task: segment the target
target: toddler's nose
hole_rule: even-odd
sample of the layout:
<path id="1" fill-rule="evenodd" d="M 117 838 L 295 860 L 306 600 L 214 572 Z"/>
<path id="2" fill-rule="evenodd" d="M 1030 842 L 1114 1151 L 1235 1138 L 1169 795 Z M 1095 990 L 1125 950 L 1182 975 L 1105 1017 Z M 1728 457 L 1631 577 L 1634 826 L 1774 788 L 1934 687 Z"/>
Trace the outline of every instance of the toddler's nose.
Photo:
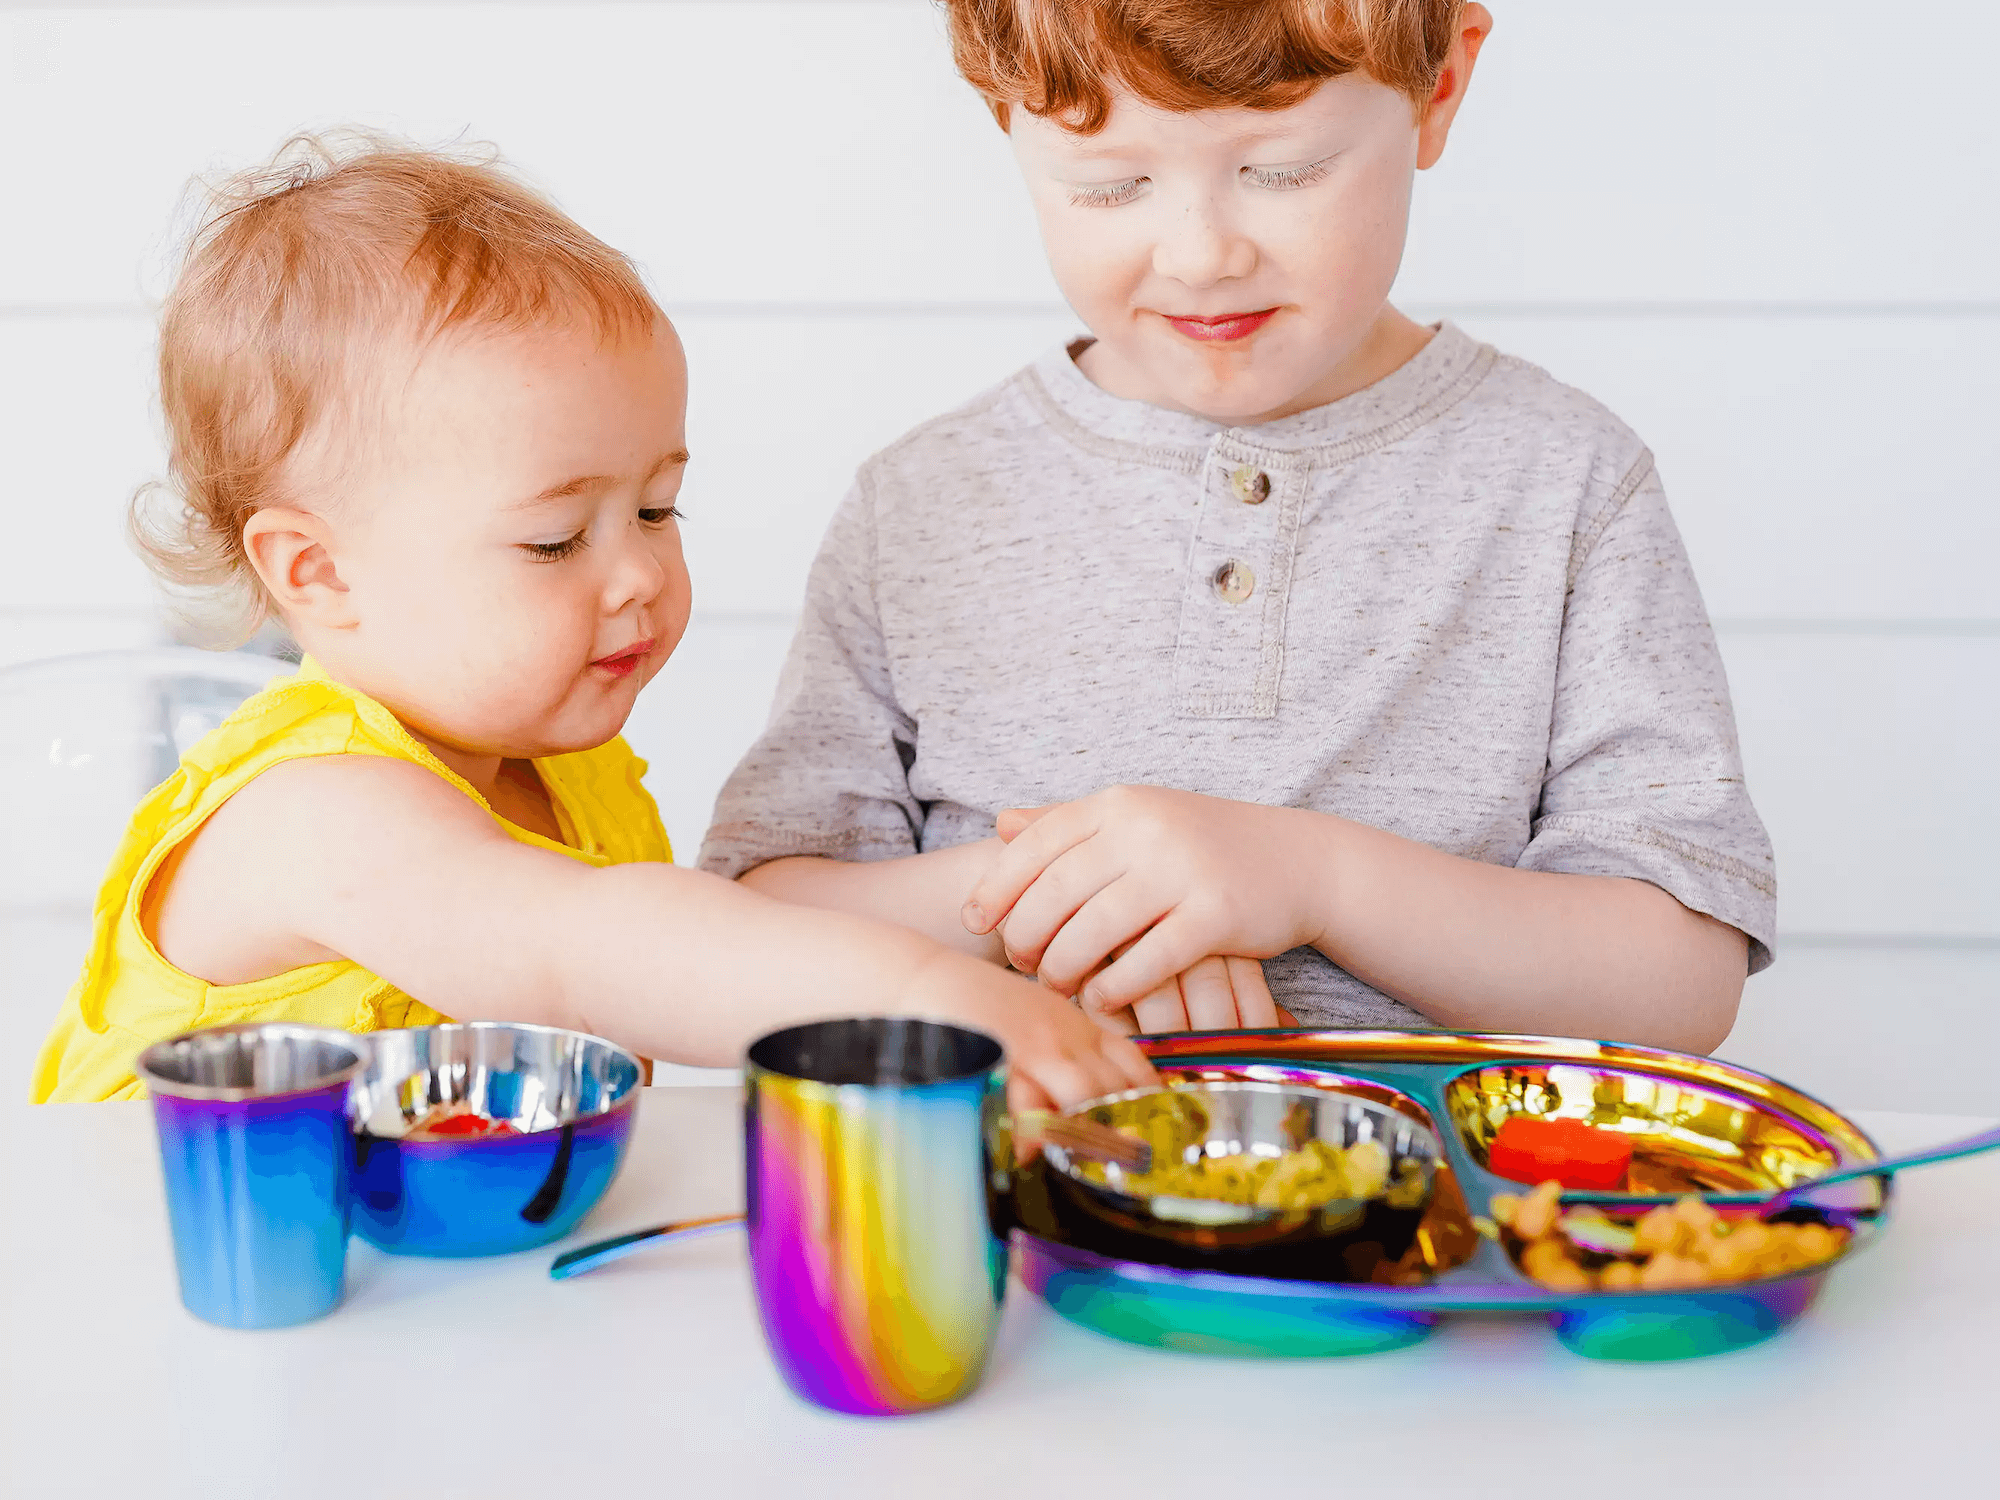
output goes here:
<path id="1" fill-rule="evenodd" d="M 617 565 L 608 580 L 605 603 L 607 613 L 614 614 L 630 603 L 648 604 L 659 597 L 666 585 L 667 569 L 654 548 L 636 539 L 623 548 Z"/>

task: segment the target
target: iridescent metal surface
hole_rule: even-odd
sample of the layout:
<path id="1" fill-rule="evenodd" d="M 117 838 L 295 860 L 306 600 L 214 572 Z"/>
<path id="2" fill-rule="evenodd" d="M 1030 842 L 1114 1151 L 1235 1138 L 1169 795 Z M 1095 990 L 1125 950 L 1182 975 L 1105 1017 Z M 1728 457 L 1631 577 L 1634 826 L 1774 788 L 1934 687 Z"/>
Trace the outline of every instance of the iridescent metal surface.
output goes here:
<path id="1" fill-rule="evenodd" d="M 237 1328 L 279 1328 L 311 1320 L 330 1312 L 341 1300 L 351 1208 L 351 1136 L 346 1109 L 351 1083 L 364 1067 L 363 1044 L 345 1032 L 272 1022 L 232 1026 L 185 1034 L 151 1046 L 137 1060 L 136 1071 L 149 1090 L 156 1124 L 182 1300 L 191 1313 L 210 1323 Z"/>
<path id="2" fill-rule="evenodd" d="M 1481 1236 L 1472 1217 L 1495 1193 L 1521 1190 L 1486 1169 L 1484 1146 L 1509 1112 L 1556 1113 L 1631 1133 L 1645 1165 L 1634 1184 L 1781 1188 L 1820 1172 L 1880 1159 L 1867 1135 L 1820 1101 L 1776 1081 L 1713 1059 L 1586 1041 L 1526 1036 L 1340 1031 L 1170 1035 L 1145 1044 L 1163 1071 L 1184 1078 L 1304 1081 L 1348 1091 L 1441 1130 L 1444 1154 L 1414 1253 L 1395 1278 L 1350 1278 L 1339 1264 L 1277 1248 L 1249 1253 L 1226 1273 L 1184 1263 L 1064 1209 L 1047 1167 L 1016 1174 L 1022 1275 L 1064 1316 L 1113 1336 L 1163 1347 L 1226 1353 L 1311 1355 L 1364 1352 L 1411 1342 L 1452 1312 L 1508 1310 L 1546 1315 L 1564 1346 L 1590 1357 L 1651 1361 L 1720 1352 L 1766 1339 L 1805 1312 L 1830 1268 L 1878 1235 L 1887 1217 L 1887 1189 L 1873 1178 L 1828 1189 L 1825 1219 L 1851 1231 L 1842 1254 L 1811 1269 L 1757 1281 L 1655 1291 L 1558 1293 L 1524 1276 L 1501 1242 Z"/>
<path id="3" fill-rule="evenodd" d="M 369 1067 L 355 1086 L 351 1107 L 356 1126 L 355 1229 L 366 1240 L 391 1253 L 434 1256 L 473 1256 L 508 1253 L 541 1245 L 568 1234 L 600 1199 L 622 1164 L 640 1094 L 642 1070 L 635 1054 L 600 1038 L 554 1027 L 477 1022 L 374 1033 Z M 515 1127 L 519 1134 L 455 1139 L 404 1139 L 411 1124 L 435 1105 L 461 1102 Z"/>
<path id="4" fill-rule="evenodd" d="M 1387 1150 L 1391 1181 L 1410 1190 L 1394 1210 L 1356 1197 L 1290 1210 L 1147 1193 L 1115 1165 L 1094 1166 L 1075 1160 L 1060 1144 L 1048 1144 L 1044 1156 L 1057 1175 L 1050 1181 L 1065 1198 L 1117 1229 L 1162 1240 L 1190 1252 L 1221 1251 L 1309 1238 L 1367 1239 L 1384 1250 L 1380 1258 L 1393 1261 L 1405 1253 L 1430 1196 L 1432 1175 L 1443 1149 L 1430 1127 L 1387 1105 L 1303 1081 L 1241 1078 L 1174 1081 L 1184 1129 L 1173 1153 L 1182 1162 L 1208 1157 L 1259 1156 L 1277 1159 L 1315 1139 L 1343 1149 L 1368 1140 Z M 1131 1091 L 1078 1105 L 1075 1112 L 1104 1125 L 1131 1130 L 1160 1102 L 1159 1089 Z"/>
<path id="5" fill-rule="evenodd" d="M 873 1417 L 917 1413 L 960 1399 L 978 1386 L 991 1349 L 1006 1281 L 1004 1079 L 1001 1046 L 981 1033 L 930 1021 L 854 1018 L 791 1028 L 763 1037 L 749 1048 L 745 1101 L 747 1225 L 757 1305 L 768 1345 L 784 1379 L 799 1396 L 828 1409 Z"/>
<path id="6" fill-rule="evenodd" d="M 1634 1150 L 1627 1183 L 1632 1192 L 1653 1194 L 1783 1188 L 1832 1170 L 1840 1154 L 1826 1138 L 1729 1090 L 1632 1070 L 1598 1065 L 1534 1062 L 1493 1065 L 1461 1073 L 1446 1088 L 1447 1113 L 1474 1159 L 1486 1166 L 1492 1138 L 1506 1120 L 1516 1115 L 1573 1120 L 1625 1136 Z"/>

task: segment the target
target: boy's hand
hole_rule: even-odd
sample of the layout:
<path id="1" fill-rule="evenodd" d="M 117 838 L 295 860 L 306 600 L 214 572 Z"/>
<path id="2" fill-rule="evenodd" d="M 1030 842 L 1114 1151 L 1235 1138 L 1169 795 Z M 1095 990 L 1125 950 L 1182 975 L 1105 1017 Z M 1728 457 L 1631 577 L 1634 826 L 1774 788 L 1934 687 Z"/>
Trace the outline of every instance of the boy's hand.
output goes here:
<path id="1" fill-rule="evenodd" d="M 973 888 L 962 917 L 969 932 L 999 931 L 1011 962 L 1062 994 L 1081 992 L 1085 1008 L 1105 1013 L 1145 1003 L 1149 1018 L 1171 1019 L 1187 1006 L 1187 984 L 1176 979 L 1215 954 L 1262 959 L 1314 941 L 1317 934 L 1307 896 L 1326 854 L 1322 816 L 1155 787 L 1117 787 L 1052 808 L 1002 813 L 999 832 L 1009 843 Z M 1222 1013 L 1213 970 L 1196 971 L 1194 981 L 1203 1016 Z M 1264 1025 L 1277 1024 L 1265 990 L 1260 1000 L 1252 989 L 1250 1003 Z M 1238 971 L 1228 972 L 1232 1006 L 1241 1017 Z M 1181 991 L 1175 1002 L 1166 997 L 1169 985 Z"/>
<path id="2" fill-rule="evenodd" d="M 1138 1031 L 1148 1033 L 1271 1028 L 1296 1024 L 1294 1018 L 1275 1004 L 1265 980 L 1261 964 L 1257 959 L 1213 955 L 1203 958 L 1134 1004 L 1130 1013 Z"/>

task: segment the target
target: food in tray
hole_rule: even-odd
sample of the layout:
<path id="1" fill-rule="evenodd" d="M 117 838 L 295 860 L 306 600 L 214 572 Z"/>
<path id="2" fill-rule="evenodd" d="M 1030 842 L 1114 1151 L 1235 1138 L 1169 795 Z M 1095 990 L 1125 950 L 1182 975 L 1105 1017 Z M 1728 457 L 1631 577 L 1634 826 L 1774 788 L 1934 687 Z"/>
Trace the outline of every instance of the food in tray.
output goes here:
<path id="1" fill-rule="evenodd" d="M 457 1101 L 436 1105 L 410 1123 L 404 1138 L 411 1140 L 460 1140 L 519 1135 L 517 1128 L 507 1121 L 491 1118 L 469 1103 Z"/>
<path id="2" fill-rule="evenodd" d="M 1615 1218 L 1596 1208 L 1560 1209 L 1564 1184 L 1551 1178 L 1526 1195 L 1496 1195 L 1491 1202 L 1492 1219 L 1519 1242 L 1518 1261 L 1525 1274 L 1557 1291 L 1655 1290 L 1754 1280 L 1807 1268 L 1833 1258 L 1846 1243 L 1848 1231 L 1817 1223 L 1765 1223 L 1753 1209 L 1724 1215 L 1695 1194 L 1649 1210 L 1635 1219 Z"/>
<path id="3" fill-rule="evenodd" d="M 1112 1185 L 1100 1163 L 1079 1163 L 1079 1172 L 1087 1179 L 1134 1195 L 1205 1200 L 1280 1211 L 1308 1210 L 1333 1202 L 1382 1198 L 1393 1206 L 1414 1207 L 1422 1203 L 1427 1188 L 1418 1162 L 1406 1159 L 1392 1175 L 1390 1152 L 1377 1140 L 1365 1140 L 1343 1147 L 1315 1137 L 1279 1154 L 1192 1154 L 1189 1148 L 1206 1134 L 1207 1120 L 1199 1102 L 1190 1092 L 1169 1089 L 1142 1101 L 1132 1116 L 1119 1120 L 1119 1128 L 1146 1141 L 1152 1150 L 1153 1169 L 1144 1174 L 1124 1173 Z"/>
<path id="4" fill-rule="evenodd" d="M 1525 1183 L 1538 1183 L 1553 1179 L 1567 1188 L 1612 1191 L 1623 1188 L 1633 1157 L 1633 1142 L 1619 1132 L 1594 1127 L 1579 1120 L 1517 1115 L 1506 1118 L 1492 1139 L 1487 1162 L 1497 1175 Z"/>

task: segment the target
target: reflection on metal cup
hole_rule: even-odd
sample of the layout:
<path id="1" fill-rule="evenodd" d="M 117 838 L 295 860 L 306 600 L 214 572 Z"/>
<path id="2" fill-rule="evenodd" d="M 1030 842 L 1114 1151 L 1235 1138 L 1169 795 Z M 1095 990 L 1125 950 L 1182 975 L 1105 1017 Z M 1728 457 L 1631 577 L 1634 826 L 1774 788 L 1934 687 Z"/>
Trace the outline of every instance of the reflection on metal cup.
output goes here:
<path id="1" fill-rule="evenodd" d="M 279 1327 L 310 1321 L 333 1310 L 342 1294 L 351 1202 L 353 1145 L 347 1110 L 350 1085 L 366 1063 L 365 1043 L 339 1030 L 281 1023 L 232 1026 L 188 1033 L 149 1047 L 135 1065 L 152 1098 L 182 1298 L 190 1312 L 207 1322 L 233 1328 Z"/>
<path id="2" fill-rule="evenodd" d="M 816 1023 L 772 1033 L 749 1048 L 745 1109 L 748 1230 L 757 1301 L 767 1341 L 787 1382 L 798 1394 L 825 1408 L 864 1415 L 912 1414 L 957 1400 L 978 1385 L 991 1350 L 1008 1269 L 1003 1210 L 1009 1156 L 1003 1134 L 1004 1075 L 1002 1047 L 981 1033 L 929 1021 L 855 1019 Z"/>

